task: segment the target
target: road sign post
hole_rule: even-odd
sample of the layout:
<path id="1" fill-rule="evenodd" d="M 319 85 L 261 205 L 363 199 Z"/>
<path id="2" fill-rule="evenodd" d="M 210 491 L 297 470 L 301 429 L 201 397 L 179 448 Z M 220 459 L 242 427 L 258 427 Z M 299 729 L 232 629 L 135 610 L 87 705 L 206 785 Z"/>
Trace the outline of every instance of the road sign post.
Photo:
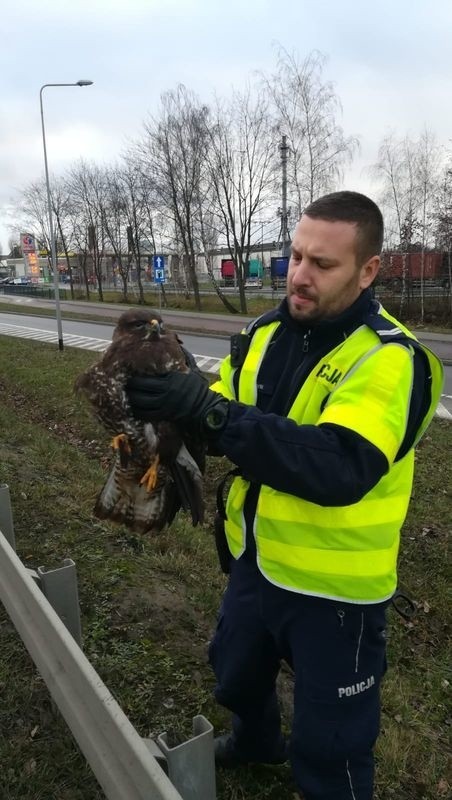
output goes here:
<path id="1" fill-rule="evenodd" d="M 154 284 L 158 285 L 159 305 L 159 312 L 161 309 L 161 287 L 165 282 L 165 266 L 164 255 L 153 255 L 153 262 Z"/>

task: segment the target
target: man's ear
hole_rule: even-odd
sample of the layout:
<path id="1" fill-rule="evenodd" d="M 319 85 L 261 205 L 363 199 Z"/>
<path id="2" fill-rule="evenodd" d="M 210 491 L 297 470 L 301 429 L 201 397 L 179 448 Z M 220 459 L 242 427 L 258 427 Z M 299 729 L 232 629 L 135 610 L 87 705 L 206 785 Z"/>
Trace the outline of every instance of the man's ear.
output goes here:
<path id="1" fill-rule="evenodd" d="M 366 289 L 371 285 L 379 271 L 381 260 L 379 256 L 372 256 L 368 261 L 364 263 L 360 269 L 360 289 Z"/>

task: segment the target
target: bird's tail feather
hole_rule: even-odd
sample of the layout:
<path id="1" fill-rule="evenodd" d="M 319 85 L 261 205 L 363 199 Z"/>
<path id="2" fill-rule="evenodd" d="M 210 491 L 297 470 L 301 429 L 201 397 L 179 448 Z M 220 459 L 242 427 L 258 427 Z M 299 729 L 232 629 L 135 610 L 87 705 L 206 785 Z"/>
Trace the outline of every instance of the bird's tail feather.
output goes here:
<path id="1" fill-rule="evenodd" d="M 121 471 L 116 462 L 99 494 L 94 507 L 94 515 L 101 519 L 106 519 L 125 525 L 135 532 L 159 532 L 167 523 L 167 505 L 166 488 L 163 484 L 161 489 L 150 493 L 137 481 L 136 476 L 130 479 L 123 473 L 118 481 Z M 177 510 L 171 508 L 175 504 L 169 500 L 173 518 Z"/>

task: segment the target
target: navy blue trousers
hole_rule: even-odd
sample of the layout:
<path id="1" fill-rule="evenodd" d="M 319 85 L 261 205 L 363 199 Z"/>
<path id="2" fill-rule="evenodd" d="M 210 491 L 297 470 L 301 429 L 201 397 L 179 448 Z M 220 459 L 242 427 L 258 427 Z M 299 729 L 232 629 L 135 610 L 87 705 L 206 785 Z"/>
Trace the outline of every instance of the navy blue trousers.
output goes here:
<path id="1" fill-rule="evenodd" d="M 385 648 L 386 604 L 358 605 L 316 598 L 283 590 L 269 583 L 260 573 L 253 558 L 246 554 L 234 563 L 220 611 L 217 629 L 209 648 L 209 659 L 217 679 L 215 695 L 218 702 L 233 712 L 233 734 L 237 749 L 251 760 L 266 762 L 281 746 L 280 715 L 275 685 L 282 658 L 294 669 L 294 713 L 289 752 L 295 781 L 307 800 L 371 800 L 373 793 L 373 746 L 378 735 L 380 711 L 379 686 L 386 667 Z"/>

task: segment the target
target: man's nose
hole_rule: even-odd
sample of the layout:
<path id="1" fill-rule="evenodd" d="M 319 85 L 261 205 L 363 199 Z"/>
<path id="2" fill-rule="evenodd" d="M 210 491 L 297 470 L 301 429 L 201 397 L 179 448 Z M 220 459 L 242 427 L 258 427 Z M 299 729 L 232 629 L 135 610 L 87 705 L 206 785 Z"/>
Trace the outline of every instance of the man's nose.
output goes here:
<path id="1" fill-rule="evenodd" d="M 292 283 L 296 286 L 303 286 L 311 284 L 312 276 L 309 261 L 305 258 L 303 258 L 294 265 L 292 276 Z"/>

